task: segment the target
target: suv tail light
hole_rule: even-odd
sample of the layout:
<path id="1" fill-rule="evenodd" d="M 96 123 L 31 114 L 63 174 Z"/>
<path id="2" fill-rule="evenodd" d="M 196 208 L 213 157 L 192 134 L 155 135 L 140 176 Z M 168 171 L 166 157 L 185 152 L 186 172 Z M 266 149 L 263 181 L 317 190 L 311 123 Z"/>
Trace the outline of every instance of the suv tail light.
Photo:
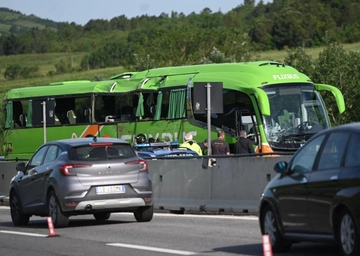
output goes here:
<path id="1" fill-rule="evenodd" d="M 143 160 L 134 160 L 132 161 L 127 162 L 124 164 L 136 164 L 140 165 L 140 169 L 138 170 L 141 172 L 147 172 L 148 170 L 148 165 L 147 161 Z"/>
<path id="2" fill-rule="evenodd" d="M 71 174 L 70 169 L 81 167 L 90 167 L 93 165 L 89 164 L 66 164 L 60 167 L 59 168 L 61 174 L 65 176 L 76 176 L 76 173 L 72 173 Z"/>

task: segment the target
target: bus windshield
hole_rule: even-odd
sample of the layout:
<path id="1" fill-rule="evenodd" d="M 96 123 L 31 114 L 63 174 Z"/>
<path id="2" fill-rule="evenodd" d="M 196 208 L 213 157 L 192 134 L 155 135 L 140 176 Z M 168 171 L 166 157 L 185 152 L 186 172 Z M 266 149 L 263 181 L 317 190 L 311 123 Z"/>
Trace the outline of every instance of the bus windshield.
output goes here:
<path id="1" fill-rule="evenodd" d="M 324 104 L 320 95 L 315 89 L 313 84 L 301 83 L 303 84 L 289 84 L 273 85 L 262 88 L 268 95 L 270 106 L 270 116 L 264 116 L 263 118 L 265 134 L 268 142 L 271 147 L 275 149 L 288 149 L 296 147 L 297 148 L 303 144 L 314 134 L 322 130 L 330 127 Z"/>

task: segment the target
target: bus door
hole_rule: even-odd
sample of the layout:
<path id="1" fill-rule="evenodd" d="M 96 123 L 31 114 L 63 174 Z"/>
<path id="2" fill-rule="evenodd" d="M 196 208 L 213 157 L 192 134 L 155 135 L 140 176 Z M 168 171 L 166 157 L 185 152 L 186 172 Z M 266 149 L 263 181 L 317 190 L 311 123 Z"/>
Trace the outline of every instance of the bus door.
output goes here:
<path id="1" fill-rule="evenodd" d="M 55 123 L 55 99 L 51 98 L 53 99 L 39 100 L 33 100 L 32 105 L 33 112 L 32 113 L 32 123 L 34 127 L 43 125 L 44 117 L 44 113 L 45 115 L 46 119 L 46 125 L 54 125 Z M 44 103 L 45 105 L 45 114 L 44 111 Z"/>
<path id="2" fill-rule="evenodd" d="M 258 144 L 259 140 L 259 134 L 256 121 L 255 114 L 250 112 L 249 110 L 237 110 L 236 113 L 236 136 L 238 137 L 240 136 L 240 132 L 241 130 L 245 130 L 247 132 L 248 136 L 249 139 L 253 140 L 255 144 Z"/>

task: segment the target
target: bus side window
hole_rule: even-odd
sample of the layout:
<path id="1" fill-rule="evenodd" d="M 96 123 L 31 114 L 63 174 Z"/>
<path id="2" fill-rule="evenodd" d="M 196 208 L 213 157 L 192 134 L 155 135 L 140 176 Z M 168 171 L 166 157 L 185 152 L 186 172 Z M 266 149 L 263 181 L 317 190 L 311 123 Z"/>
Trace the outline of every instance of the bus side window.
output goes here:
<path id="1" fill-rule="evenodd" d="M 17 127 L 21 127 L 22 125 L 21 121 L 21 117 L 23 114 L 23 109 L 21 101 L 14 101 L 13 104 L 13 116 L 14 126 Z"/>
<path id="2" fill-rule="evenodd" d="M 133 108 L 130 106 L 123 106 L 121 110 L 121 121 L 132 121 L 136 119 L 134 114 L 133 112 Z"/>
<path id="3" fill-rule="evenodd" d="M 167 104 L 162 104 L 161 111 L 161 119 L 167 119 L 168 115 L 168 111 L 169 105 Z"/>

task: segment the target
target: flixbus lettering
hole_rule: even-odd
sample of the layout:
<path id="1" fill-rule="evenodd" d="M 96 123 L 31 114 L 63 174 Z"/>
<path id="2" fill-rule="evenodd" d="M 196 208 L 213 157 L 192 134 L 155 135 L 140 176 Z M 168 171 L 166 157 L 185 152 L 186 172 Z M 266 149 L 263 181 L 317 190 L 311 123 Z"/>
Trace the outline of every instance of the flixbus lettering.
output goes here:
<path id="1" fill-rule="evenodd" d="M 275 74 L 277 75 L 273 75 L 274 80 L 292 79 L 299 79 L 299 76 L 296 74 Z"/>

